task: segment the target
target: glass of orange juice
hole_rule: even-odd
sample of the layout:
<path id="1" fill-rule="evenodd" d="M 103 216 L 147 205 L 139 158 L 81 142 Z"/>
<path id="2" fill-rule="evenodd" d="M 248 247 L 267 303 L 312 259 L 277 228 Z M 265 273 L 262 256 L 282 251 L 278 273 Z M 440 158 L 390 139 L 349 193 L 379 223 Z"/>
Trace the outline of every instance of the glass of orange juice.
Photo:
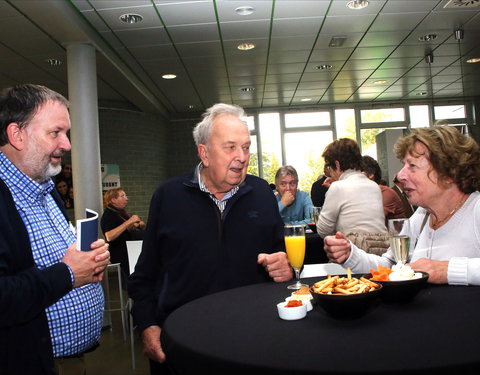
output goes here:
<path id="1" fill-rule="evenodd" d="M 306 285 L 301 283 L 300 278 L 300 271 L 303 265 L 305 254 L 306 245 L 305 234 L 305 225 L 285 225 L 284 230 L 286 251 L 290 263 L 295 272 L 296 277 L 297 281 L 296 283 L 288 286 L 288 288 L 296 290 Z"/>

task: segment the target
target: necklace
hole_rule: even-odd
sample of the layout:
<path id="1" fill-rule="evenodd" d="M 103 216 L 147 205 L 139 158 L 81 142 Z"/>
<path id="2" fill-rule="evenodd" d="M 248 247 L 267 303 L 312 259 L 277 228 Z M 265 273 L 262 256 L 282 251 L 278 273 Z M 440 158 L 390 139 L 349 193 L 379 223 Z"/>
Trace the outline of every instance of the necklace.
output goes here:
<path id="1" fill-rule="evenodd" d="M 453 216 L 463 204 L 466 200 L 468 196 L 469 195 L 464 195 L 460 200 L 458 204 L 442 219 L 438 220 L 434 223 L 433 222 L 433 218 L 437 216 L 432 215 L 432 223 L 431 225 L 432 229 L 436 230 L 437 229 L 441 226 Z"/>

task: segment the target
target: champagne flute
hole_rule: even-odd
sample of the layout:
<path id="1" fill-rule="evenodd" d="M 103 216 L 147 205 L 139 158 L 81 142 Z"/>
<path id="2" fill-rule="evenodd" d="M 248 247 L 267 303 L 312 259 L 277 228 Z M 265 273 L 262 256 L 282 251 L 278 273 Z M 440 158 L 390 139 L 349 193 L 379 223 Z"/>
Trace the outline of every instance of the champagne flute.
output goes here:
<path id="1" fill-rule="evenodd" d="M 322 207 L 317 207 L 313 206 L 310 211 L 310 217 L 313 223 L 314 224 L 316 225 L 318 221 Z"/>
<path id="2" fill-rule="evenodd" d="M 305 254 L 306 243 L 305 236 L 305 225 L 285 225 L 284 229 L 285 239 L 285 244 L 288 258 L 291 265 L 295 272 L 297 282 L 294 284 L 288 286 L 288 289 L 292 289 L 297 290 L 303 286 L 307 286 L 306 284 L 302 284 L 300 280 L 300 271 L 303 265 Z"/>
<path id="3" fill-rule="evenodd" d="M 410 240 L 408 224 L 409 223 L 407 218 L 403 218 L 399 219 L 389 219 L 388 223 L 388 227 L 390 236 L 390 242 L 393 252 L 394 258 L 396 262 L 401 262 L 405 265 L 408 261 L 409 250 L 410 244 Z"/>

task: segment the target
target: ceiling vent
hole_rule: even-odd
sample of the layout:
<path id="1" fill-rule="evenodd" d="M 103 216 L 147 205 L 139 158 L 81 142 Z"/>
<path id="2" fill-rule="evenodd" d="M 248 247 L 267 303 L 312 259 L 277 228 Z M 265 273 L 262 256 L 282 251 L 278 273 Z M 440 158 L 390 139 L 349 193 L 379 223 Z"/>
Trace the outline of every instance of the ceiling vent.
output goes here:
<path id="1" fill-rule="evenodd" d="M 480 7 L 480 0 L 449 0 L 445 6 L 443 7 L 446 8 L 462 8 L 460 9 L 471 8 Z"/>

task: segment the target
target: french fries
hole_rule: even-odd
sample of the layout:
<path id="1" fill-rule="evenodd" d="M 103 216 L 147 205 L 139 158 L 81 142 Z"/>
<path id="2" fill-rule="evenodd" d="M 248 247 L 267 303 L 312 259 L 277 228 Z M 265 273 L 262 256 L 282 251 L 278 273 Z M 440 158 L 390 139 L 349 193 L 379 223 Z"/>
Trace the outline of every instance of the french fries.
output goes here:
<path id="1" fill-rule="evenodd" d="M 326 279 L 320 281 L 313 284 L 312 289 L 315 293 L 326 294 L 345 294 L 343 295 L 365 293 L 375 290 L 379 288 L 379 284 L 373 282 L 363 277 L 359 278 L 352 277 L 350 268 L 347 268 L 347 277 L 334 276 L 328 275 Z"/>

